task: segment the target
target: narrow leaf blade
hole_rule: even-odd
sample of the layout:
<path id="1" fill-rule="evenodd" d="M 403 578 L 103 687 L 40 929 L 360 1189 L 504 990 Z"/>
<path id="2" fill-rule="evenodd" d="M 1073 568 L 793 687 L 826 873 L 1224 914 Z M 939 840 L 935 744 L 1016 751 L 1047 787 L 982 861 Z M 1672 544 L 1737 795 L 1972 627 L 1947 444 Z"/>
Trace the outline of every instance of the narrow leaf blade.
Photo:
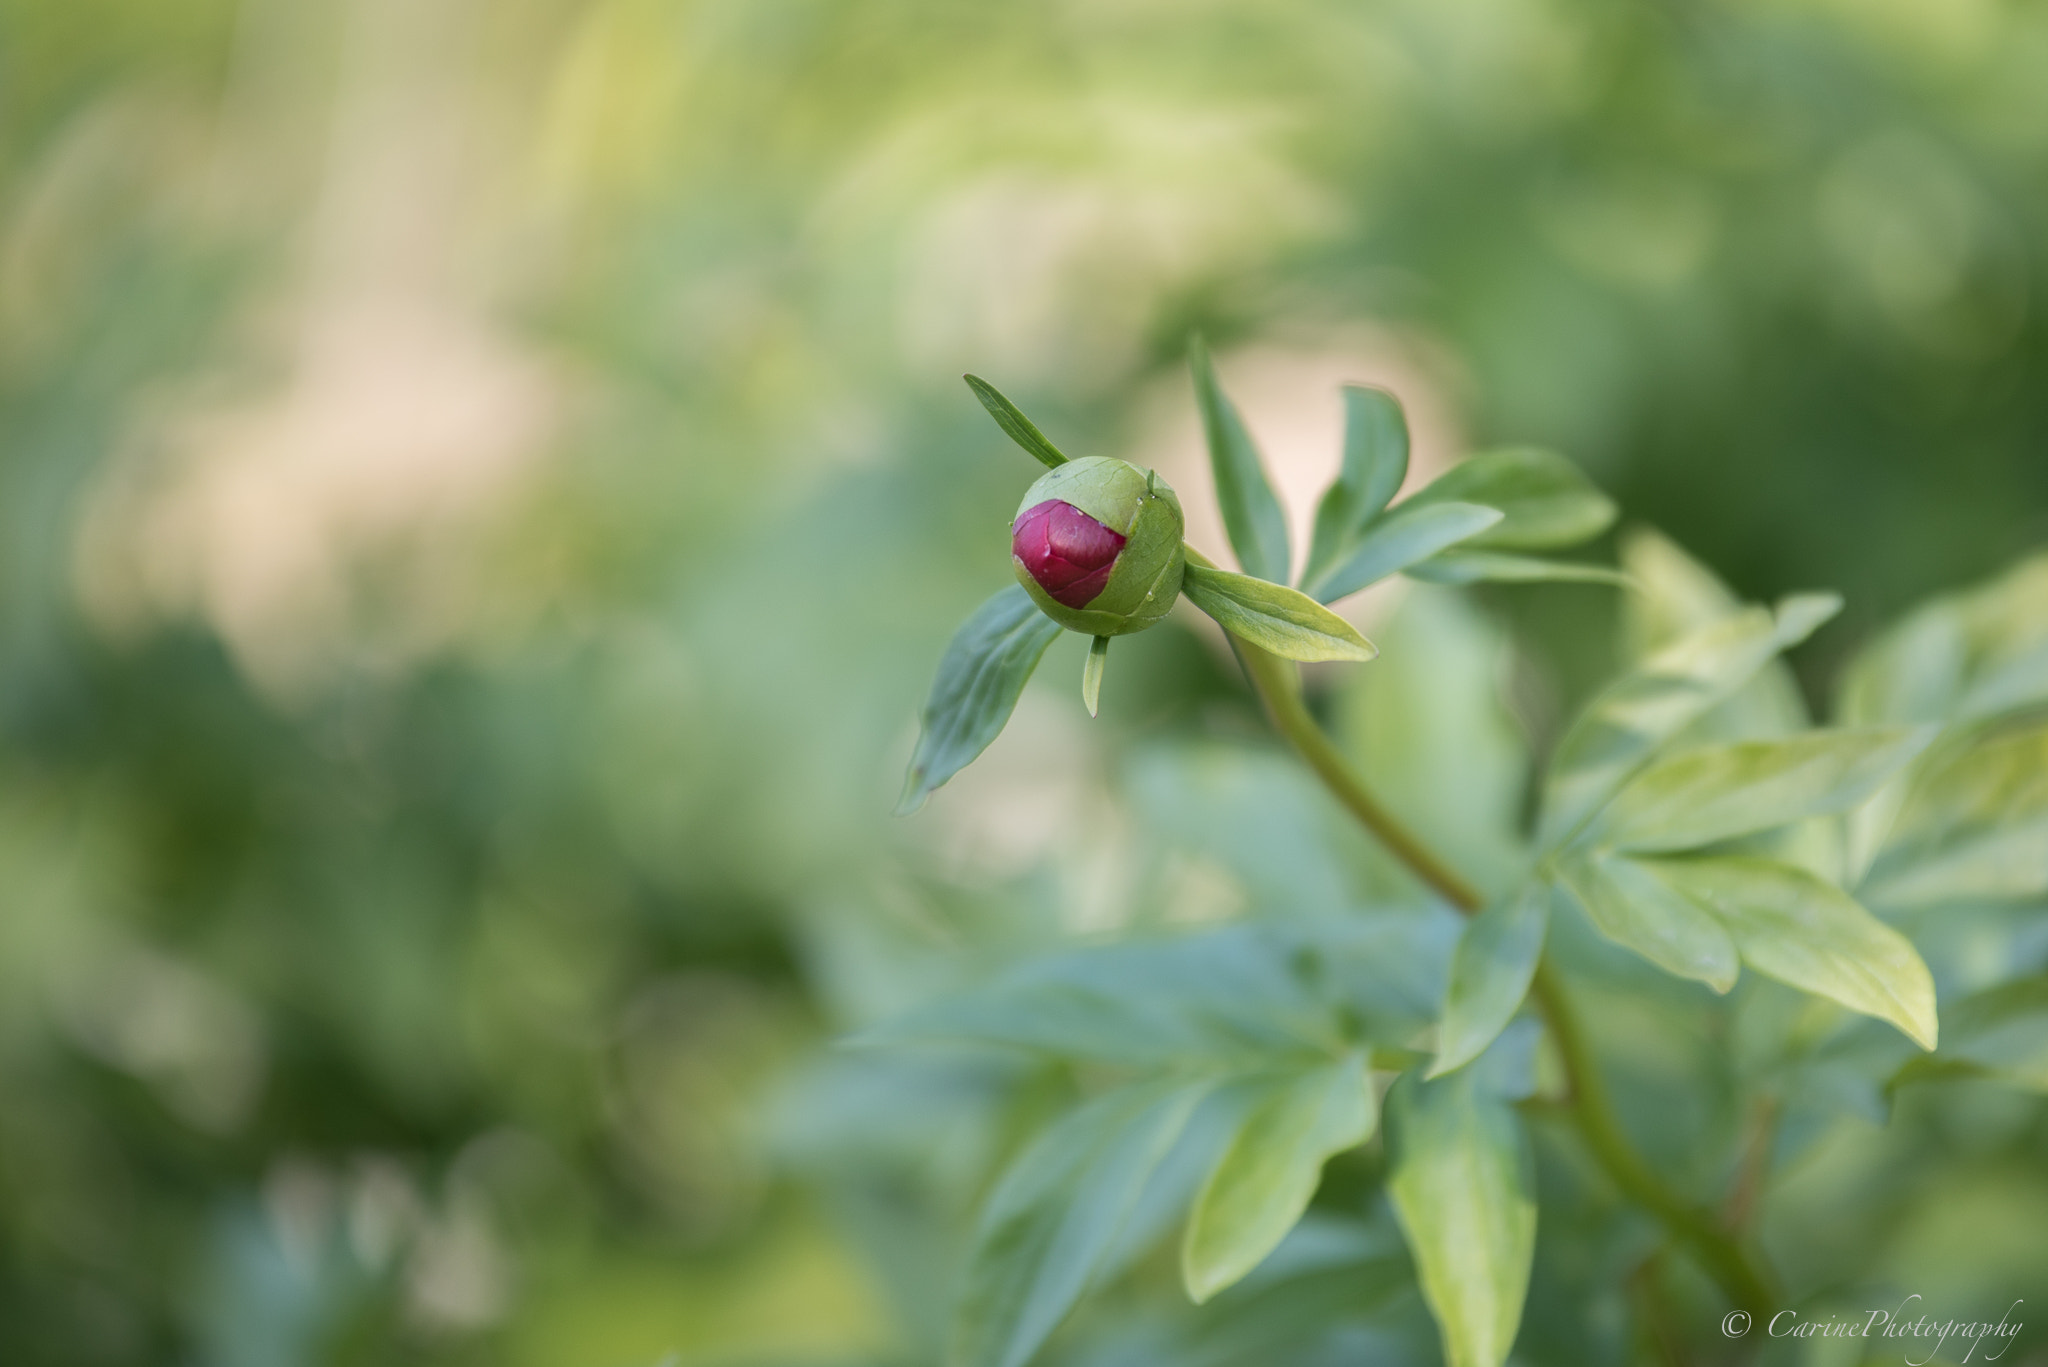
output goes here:
<path id="1" fill-rule="evenodd" d="M 1389 1092 L 1387 1122 L 1394 1157 L 1387 1187 L 1415 1261 L 1425 1298 L 1440 1328 L 1447 1367 L 1502 1367 L 1519 1329 L 1533 1257 L 1537 1213 L 1526 1138 L 1513 1108 L 1480 1088 L 1471 1069 L 1431 1082 L 1408 1073 Z"/>
<path id="2" fill-rule="evenodd" d="M 1938 1037 L 1932 976 L 1906 937 L 1877 919 L 1844 892 L 1803 869 L 1758 859 L 1727 858 L 1643 860 L 1662 879 L 1714 913 L 1730 932 L 1745 963 L 1761 973 L 1895 1025 L 1925 1049 L 1934 1049 Z"/>
<path id="3" fill-rule="evenodd" d="M 1082 693 L 1085 707 L 1091 718 L 1098 715 L 1099 696 L 1111 637 L 1095 636 L 1092 641 L 1084 663 Z"/>
<path id="4" fill-rule="evenodd" d="M 1510 583 L 1560 582 L 1598 584 L 1616 587 L 1631 587 L 1631 581 L 1621 572 L 1604 566 L 1461 548 L 1441 552 L 1406 569 L 1411 577 L 1430 583 L 1458 586 L 1486 581 Z M 1484 532 L 1473 540 L 1485 540 Z"/>
<path id="5" fill-rule="evenodd" d="M 896 811 L 906 815 L 922 806 L 929 794 L 969 764 L 1000 734 L 1032 672 L 1061 628 L 1040 611 L 1021 587 L 1012 583 L 987 600 L 956 633 L 943 656 L 922 716 L 920 732 Z"/>
<path id="6" fill-rule="evenodd" d="M 1181 590 L 1188 599 L 1234 635 L 1273 654 L 1296 661 L 1369 661 L 1377 656 L 1377 648 L 1344 619 L 1299 591 L 1258 578 L 1205 567 L 1189 562 Z"/>
<path id="7" fill-rule="evenodd" d="M 1363 1059 L 1353 1056 L 1321 1067 L 1250 1079 L 1239 1125 L 1197 1197 L 1189 1217 L 1182 1248 L 1183 1279 L 1190 1297 L 1199 1304 L 1243 1277 L 1261 1263 L 1299 1221 L 1318 1185 L 1327 1158 L 1365 1142 L 1377 1122 L 1377 1110 Z"/>
<path id="8" fill-rule="evenodd" d="M 1432 1080 L 1464 1066 L 1486 1049 L 1513 1018 L 1526 995 L 1534 975 L 1548 925 L 1548 888 L 1532 883 L 1488 907 L 1465 927 L 1452 960 L 1437 1056 L 1427 1075 Z"/>
<path id="9" fill-rule="evenodd" d="M 1501 520 L 1500 511 L 1474 504 L 1442 503 L 1417 506 L 1407 503 L 1371 525 L 1355 543 L 1352 550 L 1320 577 L 1307 578 L 1308 592 L 1320 602 L 1331 603 L 1402 570 L 1406 570 L 1448 548 L 1481 533 Z"/>
<path id="10" fill-rule="evenodd" d="M 1477 454 L 1462 462 L 1409 499 L 1407 503 L 1470 502 L 1498 508 L 1506 515 L 1501 524 L 1476 539 L 1475 544 L 1493 549 L 1516 550 L 1552 549 L 1585 541 L 1604 532 L 1616 516 L 1616 504 L 1597 489 L 1571 461 L 1554 452 L 1537 448 L 1514 448 Z"/>
<path id="11" fill-rule="evenodd" d="M 1375 388 L 1347 384 L 1343 390 L 1346 414 L 1342 463 L 1338 477 L 1320 499 L 1302 582 L 1310 583 L 1343 559 L 1398 491 L 1408 470 L 1410 443 L 1405 415 L 1392 393 Z"/>
<path id="12" fill-rule="evenodd" d="M 1067 462 L 1068 458 L 1009 400 L 988 382 L 972 374 L 962 377 L 978 399 L 1000 427 L 1017 445 L 1049 468 L 1055 468 Z"/>
<path id="13" fill-rule="evenodd" d="M 983 1215 L 965 1271 L 949 1361 L 956 1367 L 1022 1367 L 1066 1316 L 1129 1217 L 1142 1190 L 1208 1088 L 1206 1083 L 1153 1082 L 1130 1085 L 1102 1096 L 1061 1119 L 1031 1144 L 1001 1179 Z"/>
<path id="14" fill-rule="evenodd" d="M 1285 516 L 1263 469 L 1257 449 L 1234 404 L 1224 395 L 1205 346 L 1197 338 L 1191 347 L 1190 362 L 1209 449 L 1217 499 L 1234 552 L 1245 574 L 1280 585 L 1288 581 L 1291 555 Z"/>

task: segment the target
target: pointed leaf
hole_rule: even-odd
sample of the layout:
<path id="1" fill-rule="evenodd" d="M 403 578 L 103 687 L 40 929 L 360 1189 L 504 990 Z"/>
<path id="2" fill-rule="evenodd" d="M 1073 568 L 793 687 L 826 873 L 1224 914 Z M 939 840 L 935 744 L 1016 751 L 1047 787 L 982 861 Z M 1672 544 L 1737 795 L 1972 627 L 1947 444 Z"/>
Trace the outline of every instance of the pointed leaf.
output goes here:
<path id="1" fill-rule="evenodd" d="M 1839 889 L 1802 869 L 1758 859 L 1728 858 L 1642 860 L 1671 886 L 1712 912 L 1729 929 L 1744 962 L 1759 972 L 1893 1024 L 1926 1049 L 1935 1048 L 1937 1029 L 1934 991 L 1929 971 L 1910 942 Z"/>
<path id="2" fill-rule="evenodd" d="M 1085 707 L 1091 718 L 1097 716 L 1100 690 L 1111 638 L 1104 636 L 1095 636 L 1092 641 L 1084 665 L 1082 692 Z"/>
<path id="3" fill-rule="evenodd" d="M 1515 1015 L 1527 993 L 1539 959 L 1548 923 L 1548 887 L 1531 883 L 1487 908 L 1466 926 L 1453 957 L 1437 1056 L 1427 1075 L 1431 1080 L 1464 1066 L 1487 1048 Z"/>
<path id="4" fill-rule="evenodd" d="M 962 377 L 1001 429 L 1020 447 L 1046 466 L 1055 468 L 1067 462 L 1068 458 L 1010 401 L 988 382 L 971 374 Z"/>
<path id="5" fill-rule="evenodd" d="M 1205 345 L 1197 338 L 1191 346 L 1190 362 L 1210 454 L 1217 500 L 1237 559 L 1245 574 L 1282 585 L 1289 580 L 1290 550 L 1285 516 L 1264 471 L 1255 445 L 1235 406 L 1221 390 Z"/>
<path id="6" fill-rule="evenodd" d="M 1188 563 L 1182 589 L 1184 595 L 1228 631 L 1272 654 L 1296 661 L 1369 661 L 1377 656 L 1377 648 L 1344 619 L 1298 591 L 1272 582 Z"/>
<path id="7" fill-rule="evenodd" d="M 1061 1119 L 1029 1146 L 1002 1178 L 985 1209 L 966 1267 L 949 1361 L 956 1367 L 1023 1367 L 1069 1312 L 1132 1212 L 1141 1192 L 1208 1089 L 1208 1083 L 1154 1082 L 1130 1085 L 1100 1097 Z"/>
<path id="8" fill-rule="evenodd" d="M 1356 1056 L 1304 1071 L 1262 1076 L 1243 1083 L 1244 1107 L 1236 1132 L 1206 1181 L 1191 1210 L 1182 1247 L 1183 1277 L 1189 1296 L 1198 1304 L 1244 1277 L 1264 1260 L 1301 1218 L 1320 1181 L 1322 1167 L 1330 1156 L 1364 1143 L 1376 1123 L 1376 1105 L 1363 1059 Z"/>
<path id="9" fill-rule="evenodd" d="M 1626 575 L 1609 567 L 1506 553 L 1459 548 L 1442 552 L 1408 568 L 1408 575 L 1424 582 L 1457 586 L 1486 581 L 1513 583 L 1559 582 L 1600 584 L 1617 587 L 1632 587 Z"/>
<path id="10" fill-rule="evenodd" d="M 1012 583 L 987 600 L 955 634 L 944 655 L 921 718 L 921 730 L 896 811 L 906 815 L 922 806 L 928 795 L 972 761 L 1000 734 L 1032 672 L 1061 628 L 1040 611 L 1021 587 Z"/>
<path id="11" fill-rule="evenodd" d="M 1407 503 L 1468 502 L 1498 508 L 1506 515 L 1503 523 L 1474 540 L 1476 545 L 1505 550 L 1549 549 L 1583 542 L 1605 531 L 1616 515 L 1614 502 L 1598 490 L 1571 461 L 1552 451 L 1535 448 L 1515 448 L 1475 454 L 1410 498 Z"/>
<path id="12" fill-rule="evenodd" d="M 1423 1293 L 1442 1335 L 1446 1367 L 1502 1367 L 1518 1332 L 1533 1256 L 1537 1217 L 1531 1159 L 1518 1115 L 1506 1102 L 1480 1088 L 1474 1069 L 1466 1069 L 1431 1083 L 1409 1073 L 1398 1081 L 1387 1098 L 1387 1125 L 1393 1158 L 1387 1189 L 1415 1260 Z"/>
<path id="13" fill-rule="evenodd" d="M 1915 1057 L 1893 1079 L 1894 1086 L 1926 1076 L 1961 1074 L 1992 1077 L 2042 1092 L 2048 1092 L 2048 974 L 2038 974 L 1985 988 L 1943 1008 L 1943 1044 L 1935 1055 Z"/>
<path id="14" fill-rule="evenodd" d="M 1651 867 L 1616 855 L 1564 860 L 1559 868 L 1565 887 L 1572 892 L 1596 927 L 1610 939 L 1638 953 L 1674 975 L 1701 981 L 1723 994 L 1732 988 L 1739 974 L 1738 950 L 1728 930 L 1706 909 L 1661 879 Z"/>
<path id="15" fill-rule="evenodd" d="M 1756 607 L 1717 621 L 1659 651 L 1597 695 L 1570 727 L 1553 754 L 1538 842 L 1552 848 L 1568 837 L 1665 743 L 1752 678 L 1768 659 L 1801 640 L 1840 606 L 1833 595 L 1799 595 L 1784 601 L 1775 615 Z"/>
<path id="16" fill-rule="evenodd" d="M 1474 504 L 1450 503 L 1417 506 L 1409 502 L 1373 523 L 1342 559 L 1319 578 L 1306 579 L 1307 591 L 1320 602 L 1333 602 L 1422 561 L 1497 524 L 1502 518 L 1498 510 Z"/>
<path id="17" fill-rule="evenodd" d="M 1927 906 L 1956 900 L 2017 901 L 2048 894 L 2048 725 L 1993 736 L 1939 763 L 1915 781 L 1863 886 L 1864 895 L 1886 906 Z"/>
<path id="18" fill-rule="evenodd" d="M 1663 758 L 1630 780 L 1588 828 L 1583 840 L 1605 848 L 1650 852 L 1686 850 L 1853 807 L 1914 758 L 1933 737 L 1928 729 L 1894 727 L 1813 731 L 1784 738 L 1701 747 Z"/>
<path id="19" fill-rule="evenodd" d="M 1391 500 L 1406 477 L 1409 459 L 1409 431 L 1400 405 L 1392 394 L 1377 388 L 1351 385 L 1344 386 L 1346 417 L 1341 472 L 1318 503 L 1310 550 L 1303 574 L 1304 585 L 1316 579 L 1344 558 Z"/>

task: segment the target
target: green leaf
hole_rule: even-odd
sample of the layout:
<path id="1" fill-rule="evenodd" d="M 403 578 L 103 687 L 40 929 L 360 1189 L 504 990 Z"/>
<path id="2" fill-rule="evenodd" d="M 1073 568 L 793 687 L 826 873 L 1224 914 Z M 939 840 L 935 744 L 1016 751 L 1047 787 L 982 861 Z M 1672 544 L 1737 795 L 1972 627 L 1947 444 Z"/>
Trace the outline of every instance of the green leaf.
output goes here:
<path id="1" fill-rule="evenodd" d="M 1296 661 L 1372 660 L 1378 649 L 1345 620 L 1299 591 L 1266 580 L 1201 566 L 1191 562 L 1186 567 L 1182 593 L 1229 632 L 1273 654 Z"/>
<path id="2" fill-rule="evenodd" d="M 1687 850 L 1853 807 L 1914 758 L 1933 737 L 1929 729 L 1892 727 L 1814 731 L 1780 739 L 1740 742 L 1696 748 L 1659 760 L 1627 783 L 1585 831 L 1585 842 L 1623 851 L 1660 852 Z"/>
<path id="3" fill-rule="evenodd" d="M 1500 522 L 1500 511 L 1474 504 L 1450 503 L 1419 505 L 1405 503 L 1371 525 L 1346 556 L 1319 578 L 1305 578 L 1306 591 L 1320 602 L 1330 603 L 1411 566 Z"/>
<path id="4" fill-rule="evenodd" d="M 1084 665 L 1082 692 L 1085 707 L 1091 718 L 1098 715 L 1099 694 L 1111 638 L 1104 636 L 1095 636 L 1092 641 Z"/>
<path id="5" fill-rule="evenodd" d="M 1289 580 L 1290 550 L 1285 516 L 1264 472 L 1256 447 L 1235 406 L 1221 390 L 1206 348 L 1198 337 L 1191 345 L 1190 362 L 1210 454 L 1217 499 L 1234 552 L 1244 573 L 1279 585 Z"/>
<path id="6" fill-rule="evenodd" d="M 1653 528 L 1636 527 L 1621 539 L 1620 562 L 1636 589 L 1622 600 L 1626 659 L 1642 659 L 1676 640 L 1742 610 L 1744 605 L 1711 571 Z M 1736 740 L 1789 734 L 1811 727 L 1810 714 L 1792 673 L 1781 659 L 1767 663 L 1749 683 L 1690 728 L 1688 734 L 1699 740 Z"/>
<path id="7" fill-rule="evenodd" d="M 1042 613 L 1019 585 L 1005 586 L 981 606 L 955 634 L 942 659 L 921 718 L 921 730 L 896 810 L 901 815 L 916 811 L 933 791 L 974 760 L 1000 734 L 1032 672 L 1061 628 Z"/>
<path id="8" fill-rule="evenodd" d="M 1729 931 L 1744 962 L 1761 973 L 1895 1025 L 1927 1050 L 1936 1047 L 1937 1029 L 1934 989 L 1928 970 L 1909 940 L 1859 906 L 1848 894 L 1803 869 L 1756 859 L 1720 858 L 1641 860 L 1669 885 L 1713 913 Z"/>
<path id="9" fill-rule="evenodd" d="M 1436 1058 L 1427 1075 L 1433 1080 L 1464 1066 L 1491 1044 L 1517 1012 L 1533 979 L 1548 924 L 1548 887 L 1532 883 L 1490 906 L 1465 927 L 1453 957 Z"/>
<path id="10" fill-rule="evenodd" d="M 1010 401 L 988 382 L 972 374 L 963 377 L 970 388 L 1001 429 L 1021 448 L 1048 467 L 1059 467 L 1069 459 Z"/>
<path id="11" fill-rule="evenodd" d="M 1960 900 L 2013 901 L 2048 895 L 2048 725 L 1992 736 L 1936 764 L 1915 782 L 1861 888 L 1865 896 L 1886 906 L 1919 907 Z"/>
<path id="12" fill-rule="evenodd" d="M 1723 994 L 1732 988 L 1739 974 L 1738 950 L 1728 930 L 1707 910 L 1660 878 L 1654 869 L 1636 861 L 1613 855 L 1561 860 L 1559 870 L 1564 886 L 1573 893 L 1596 927 L 1611 940 L 1640 954 L 1673 975 L 1701 981 Z"/>
<path id="13" fill-rule="evenodd" d="M 1503 1100 L 1481 1089 L 1471 1068 L 1431 1082 L 1408 1073 L 1397 1082 L 1387 1098 L 1387 1125 L 1393 1158 L 1387 1189 L 1415 1260 L 1423 1293 L 1441 1331 L 1446 1367 L 1502 1367 L 1519 1328 L 1533 1256 L 1537 1215 L 1530 1156 L 1518 1116 Z"/>
<path id="14" fill-rule="evenodd" d="M 1801 640 L 1841 605 L 1834 595 L 1798 595 L 1783 602 L 1775 615 L 1756 607 L 1715 622 L 1657 652 L 1597 695 L 1568 729 L 1552 757 L 1538 842 L 1552 848 L 1569 837 L 1669 740 L 1744 685 L 1773 656 Z"/>
<path id="15" fill-rule="evenodd" d="M 2048 554 L 2037 554 L 1985 585 L 1933 600 L 1872 642 L 1845 671 L 1839 708 L 1849 721 L 1983 721 L 2048 702 Z"/>
<path id="16" fill-rule="evenodd" d="M 1203 1186 L 1191 1210 L 1182 1247 L 1183 1277 L 1189 1296 L 1199 1304 L 1244 1277 L 1264 1260 L 1301 1218 L 1318 1185 L 1327 1158 L 1365 1142 L 1376 1123 L 1376 1105 L 1363 1058 L 1354 1056 L 1309 1070 L 1256 1077 L 1241 1084 L 1244 1107 L 1236 1131 Z"/>
<path id="17" fill-rule="evenodd" d="M 1380 389 L 1347 384 L 1343 389 L 1346 416 L 1341 472 L 1319 501 L 1303 581 L 1306 586 L 1343 559 L 1398 491 L 1405 478 L 1409 460 L 1409 432 L 1402 409 L 1393 395 Z"/>
<path id="18" fill-rule="evenodd" d="M 1287 936 L 1260 927 L 1239 926 L 1175 939 L 1108 946 L 1053 955 L 1017 967 L 971 992 L 926 1006 L 867 1030 L 847 1043 L 858 1047 L 993 1045 L 1140 1068 L 1259 1069 L 1293 1060 L 1307 1066 L 1341 1056 L 1351 1047 L 1338 1005 L 1324 998 L 1299 972 L 1303 945 Z"/>
<path id="19" fill-rule="evenodd" d="M 1534 448 L 1514 448 L 1473 455 L 1407 500 L 1407 504 L 1453 502 L 1475 503 L 1497 508 L 1506 515 L 1501 524 L 1475 539 L 1475 545 L 1504 550 L 1550 549 L 1582 542 L 1604 532 L 1617 514 L 1613 501 L 1591 484 L 1573 463 L 1555 452 Z"/>
<path id="20" fill-rule="evenodd" d="M 1588 583 L 1631 588 L 1631 582 L 1625 574 L 1607 567 L 1521 555 L 1460 549 L 1440 553 L 1407 569 L 1411 577 L 1436 584 L 1463 585 L 1485 581 L 1517 583 L 1552 582 Z"/>
<path id="21" fill-rule="evenodd" d="M 966 1266 L 949 1361 L 954 1367 L 1023 1367 L 1069 1312 L 1133 1211 L 1146 1182 L 1184 1128 L 1194 1108 L 1211 1087 L 1207 1082 L 1155 1082 L 1130 1085 L 1102 1096 L 1064 1117 L 1032 1143 L 1002 1178 L 985 1209 Z"/>
<path id="22" fill-rule="evenodd" d="M 1993 1077 L 2038 1091 L 2048 1092 L 2048 974 L 2039 974 L 1998 984 L 1967 996 L 1944 1009 L 1943 1041 L 1936 1054 L 1912 1059 L 1893 1079 L 1893 1087 L 1931 1075 L 1957 1074 Z"/>

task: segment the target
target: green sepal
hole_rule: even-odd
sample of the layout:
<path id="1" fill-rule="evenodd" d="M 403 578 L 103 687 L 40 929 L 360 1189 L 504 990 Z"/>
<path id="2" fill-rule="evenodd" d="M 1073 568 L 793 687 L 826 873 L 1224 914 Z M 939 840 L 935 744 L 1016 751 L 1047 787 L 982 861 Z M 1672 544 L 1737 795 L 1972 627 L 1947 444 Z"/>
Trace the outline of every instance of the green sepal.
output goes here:
<path id="1" fill-rule="evenodd" d="M 1109 636 L 1095 636 L 1092 641 L 1084 665 L 1082 692 L 1084 704 L 1091 718 L 1097 716 L 1100 692 L 1110 640 Z"/>
<path id="2" fill-rule="evenodd" d="M 1069 460 L 1020 410 L 991 384 L 971 373 L 962 377 L 978 399 L 1003 431 L 1021 448 L 1048 467 L 1057 468 Z"/>

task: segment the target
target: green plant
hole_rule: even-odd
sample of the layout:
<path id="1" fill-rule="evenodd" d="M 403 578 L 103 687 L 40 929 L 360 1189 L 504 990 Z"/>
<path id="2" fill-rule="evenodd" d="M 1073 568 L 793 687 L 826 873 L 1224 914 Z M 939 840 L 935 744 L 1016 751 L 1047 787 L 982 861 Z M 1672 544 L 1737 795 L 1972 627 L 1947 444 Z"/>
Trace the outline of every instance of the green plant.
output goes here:
<path id="1" fill-rule="evenodd" d="M 1198 345 L 1192 362 L 1223 519 L 1243 574 L 1228 573 L 1188 546 L 1183 595 L 1219 623 L 1274 728 L 1405 875 L 1405 886 L 1338 916 L 1278 917 L 1054 955 L 864 1033 L 865 1045 L 968 1044 L 1020 1051 L 1074 1066 L 1083 1099 L 1024 1146 L 987 1198 L 958 1299 L 951 1359 L 960 1367 L 1021 1367 L 1085 1294 L 1133 1258 L 1147 1231 L 1179 1219 L 1181 1281 L 1198 1304 L 1253 1276 L 1204 1342 L 1265 1323 L 1265 1352 L 1412 1275 L 1454 1367 L 1499 1367 L 1522 1326 L 1541 1215 L 1584 1243 L 1589 1215 L 1617 1197 L 1655 1226 L 1612 1271 L 1651 1344 L 1682 1337 L 1671 1317 L 1719 1305 L 1763 1322 L 1793 1295 L 1769 1264 L 1754 1225 L 1788 1098 L 1823 1074 L 1887 1099 L 1915 1081 L 1968 1074 L 2048 1086 L 2048 990 L 2037 977 L 1998 982 L 1949 1005 L 1949 1038 L 1938 1049 L 1935 978 L 1900 924 L 1931 908 L 2023 904 L 2048 894 L 2048 558 L 2029 562 L 1987 589 L 1934 603 L 1878 639 L 1848 666 L 1831 725 L 1814 725 L 1782 657 L 1838 612 L 1833 594 L 1795 594 L 1771 608 L 1744 605 L 1673 545 L 1645 530 L 1624 539 L 1623 572 L 1538 555 L 1599 536 L 1616 509 L 1565 459 L 1540 449 L 1481 453 L 1401 502 L 1409 441 L 1399 404 L 1380 390 L 1348 388 L 1345 450 L 1293 587 L 1287 529 L 1249 433 Z M 1326 605 L 1397 572 L 1438 585 L 1583 579 L 1622 588 L 1636 656 L 1555 739 L 1530 819 L 1469 875 L 1383 800 L 1316 716 L 1295 661 L 1372 659 L 1376 651 Z M 1582 1009 L 1582 975 L 1612 976 L 1615 945 L 1668 976 L 1671 1009 L 1702 1018 L 1721 1041 L 1691 1086 L 1732 1088 L 1754 1127 L 1689 1136 L 1683 1163 L 1648 1157 L 1616 1106 Z M 996 738 L 1060 623 L 1007 587 L 953 638 L 925 711 L 902 806 L 913 809 Z M 1274 1257 L 1328 1183 L 1326 1164 L 1384 1136 L 1363 1177 L 1405 1237 L 1406 1256 L 1372 1240 L 1335 1259 Z M 1573 1134 L 1583 1182 L 1537 1195 L 1530 1132 Z M 1065 457 L 992 386 L 968 381 L 1006 432 L 1056 471 Z M 1419 896 L 1464 918 L 1451 943 L 1387 909 Z M 1674 1312 L 1667 1249 L 1713 1288 Z M 1743 968 L 1807 995 L 1807 1009 L 1749 986 Z M 1429 836 L 1470 848 L 1458 815 L 1437 813 Z M 1091 714 L 1107 638 L 1100 638 L 1083 682 Z M 1496 792 L 1464 824 L 1516 803 Z M 1239 1361 L 1222 1348 L 1190 1361 Z"/>

